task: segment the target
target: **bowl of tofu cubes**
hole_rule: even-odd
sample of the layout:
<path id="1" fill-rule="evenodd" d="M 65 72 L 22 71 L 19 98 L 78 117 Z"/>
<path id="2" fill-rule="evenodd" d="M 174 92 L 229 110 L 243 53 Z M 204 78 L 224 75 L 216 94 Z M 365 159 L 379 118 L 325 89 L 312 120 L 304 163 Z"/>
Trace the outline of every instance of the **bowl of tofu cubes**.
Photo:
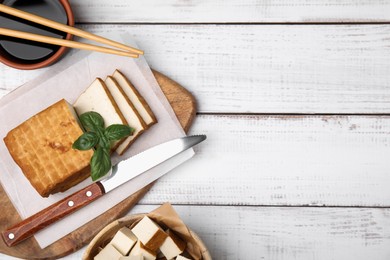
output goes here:
<path id="1" fill-rule="evenodd" d="M 83 260 L 168 260 L 172 259 L 181 260 L 207 260 L 212 259 L 206 247 L 198 235 L 188 228 L 190 239 L 174 231 L 174 227 L 170 227 L 149 217 L 145 214 L 137 214 L 124 217 L 113 222 L 101 230 L 90 243 L 86 249 L 83 256 Z M 192 252 L 196 246 L 200 255 L 196 256 Z"/>

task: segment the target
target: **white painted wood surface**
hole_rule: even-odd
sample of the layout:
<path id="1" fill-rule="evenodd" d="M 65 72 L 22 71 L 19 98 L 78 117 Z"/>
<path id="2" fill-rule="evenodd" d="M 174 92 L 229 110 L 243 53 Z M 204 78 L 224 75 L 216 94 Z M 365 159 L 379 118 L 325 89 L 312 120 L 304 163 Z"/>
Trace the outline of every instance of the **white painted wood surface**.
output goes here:
<path id="1" fill-rule="evenodd" d="M 390 109 L 390 61 L 390 25 L 168 25 L 90 25 L 81 27 L 97 33 L 108 31 L 130 31 L 146 52 L 146 57 L 152 67 L 176 80 L 196 95 L 200 112 L 235 113 L 374 113 L 389 113 Z M 0 94 L 3 94 L 35 76 L 38 72 L 10 70 L 2 65 L 0 71 Z"/>
<path id="2" fill-rule="evenodd" d="M 71 0 L 78 22 L 97 23 L 125 23 L 129 22 L 136 23 L 288 23 L 349 22 L 389 22 L 390 2 L 385 0 L 267 0 L 199 0 L 195 1 L 181 0 L 147 0 L 139 1 L 117 0 L 104 1 L 90 0 Z"/>
<path id="3" fill-rule="evenodd" d="M 390 117 L 346 116 L 227 116 L 203 115 L 197 117 L 191 133 L 204 133 L 209 137 L 205 144 L 195 148 L 197 153 L 193 159 L 162 178 L 142 200 L 143 204 L 158 204 L 168 201 L 177 204 L 245 205 L 284 205 L 351 206 L 386 207 L 390 205 L 390 158 Z"/>
<path id="4" fill-rule="evenodd" d="M 383 0 L 296 0 L 255 1 L 221 0 L 212 1 L 156 0 L 135 1 L 117 0 L 71 0 L 79 27 L 97 33 L 108 31 L 130 31 L 146 53 L 146 57 L 151 66 L 176 80 L 192 92 L 198 101 L 198 114 L 190 133 L 204 133 L 208 135 L 207 143 L 196 148 L 197 156 L 161 179 L 131 213 L 148 212 L 167 200 L 172 203 L 188 225 L 203 238 L 215 259 L 316 259 L 390 259 L 390 158 L 390 27 L 389 23 L 390 2 Z M 0 97 L 46 70 L 19 71 L 0 65 Z M 80 259 L 83 249 L 64 259 Z M 10 258 L 0 254 L 1 260 Z"/>

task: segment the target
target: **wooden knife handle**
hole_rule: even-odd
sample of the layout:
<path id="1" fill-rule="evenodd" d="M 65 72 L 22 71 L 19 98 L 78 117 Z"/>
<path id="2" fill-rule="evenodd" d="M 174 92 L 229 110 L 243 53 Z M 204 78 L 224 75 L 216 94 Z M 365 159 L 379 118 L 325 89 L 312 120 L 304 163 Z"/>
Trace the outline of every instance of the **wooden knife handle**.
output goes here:
<path id="1" fill-rule="evenodd" d="M 100 197 L 105 193 L 102 185 L 98 182 L 92 184 L 81 190 L 37 213 L 2 232 L 3 239 L 8 246 L 12 246 L 30 237 L 39 231 L 58 220 L 72 213 Z"/>

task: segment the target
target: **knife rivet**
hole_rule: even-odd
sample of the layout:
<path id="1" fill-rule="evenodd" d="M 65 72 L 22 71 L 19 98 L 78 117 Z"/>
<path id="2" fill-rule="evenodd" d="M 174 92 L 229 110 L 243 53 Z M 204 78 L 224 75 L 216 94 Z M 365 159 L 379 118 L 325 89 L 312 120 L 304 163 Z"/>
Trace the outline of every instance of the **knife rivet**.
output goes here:
<path id="1" fill-rule="evenodd" d="M 14 240 L 15 236 L 13 233 L 9 233 L 8 236 L 8 238 L 12 240 L 13 238 Z"/>
<path id="2" fill-rule="evenodd" d="M 87 191 L 86 194 L 87 197 L 91 197 L 92 196 L 92 192 L 91 191 Z"/>
<path id="3" fill-rule="evenodd" d="M 68 204 L 69 207 L 71 207 L 75 204 L 74 203 L 73 201 L 69 201 Z"/>

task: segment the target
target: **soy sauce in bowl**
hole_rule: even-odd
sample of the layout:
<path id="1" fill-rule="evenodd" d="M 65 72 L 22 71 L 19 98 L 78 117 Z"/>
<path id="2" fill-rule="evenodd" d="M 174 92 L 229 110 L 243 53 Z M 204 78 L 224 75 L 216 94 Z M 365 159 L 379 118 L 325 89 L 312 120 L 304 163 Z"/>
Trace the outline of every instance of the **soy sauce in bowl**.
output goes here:
<path id="1" fill-rule="evenodd" d="M 48 65 L 55 61 L 65 51 L 64 47 L 20 39 L 4 36 L 0 36 L 0 60 L 4 63 L 15 68 L 26 69 L 33 69 L 43 67 Z M 73 14 L 69 15 L 70 7 L 68 1 L 46 0 L 4 0 L 2 3 L 8 6 L 27 12 L 34 14 L 65 24 L 69 24 L 70 19 L 73 26 Z M 70 38 L 67 34 L 29 21 L 5 14 L 1 12 L 0 19 L 0 26 L 9 29 L 27 32 L 57 38 Z"/>

